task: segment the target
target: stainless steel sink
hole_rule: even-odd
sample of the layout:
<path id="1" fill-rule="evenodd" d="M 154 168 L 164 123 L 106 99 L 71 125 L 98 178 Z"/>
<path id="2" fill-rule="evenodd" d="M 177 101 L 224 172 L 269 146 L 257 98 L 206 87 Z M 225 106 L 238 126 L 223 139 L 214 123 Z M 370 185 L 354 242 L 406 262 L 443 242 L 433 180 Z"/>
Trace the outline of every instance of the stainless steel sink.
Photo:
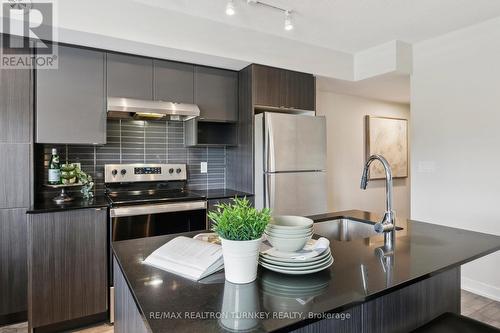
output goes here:
<path id="1" fill-rule="evenodd" d="M 314 223 L 314 233 L 330 239 L 341 241 L 348 241 L 371 237 L 379 234 L 374 229 L 374 224 L 367 222 L 362 222 L 345 218 L 340 219 L 330 220 L 327 221 Z"/>

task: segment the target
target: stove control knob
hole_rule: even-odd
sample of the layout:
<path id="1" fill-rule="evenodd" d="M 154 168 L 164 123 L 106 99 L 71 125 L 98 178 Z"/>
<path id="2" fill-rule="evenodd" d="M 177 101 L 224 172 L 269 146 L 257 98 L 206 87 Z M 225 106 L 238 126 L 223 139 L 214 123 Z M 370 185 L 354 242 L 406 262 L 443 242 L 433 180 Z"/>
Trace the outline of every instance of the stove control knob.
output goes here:
<path id="1" fill-rule="evenodd" d="M 174 169 L 172 168 L 169 169 L 169 174 L 172 174 L 174 171 Z"/>
<path id="2" fill-rule="evenodd" d="M 113 169 L 111 172 L 113 176 L 116 176 L 118 172 L 116 169 Z"/>
<path id="3" fill-rule="evenodd" d="M 176 171 L 177 174 L 180 174 L 182 170 L 180 169 L 182 168 L 177 168 Z"/>
<path id="4" fill-rule="evenodd" d="M 127 171 L 125 170 L 127 169 L 122 169 L 120 173 L 122 174 L 120 175 L 125 175 Z"/>

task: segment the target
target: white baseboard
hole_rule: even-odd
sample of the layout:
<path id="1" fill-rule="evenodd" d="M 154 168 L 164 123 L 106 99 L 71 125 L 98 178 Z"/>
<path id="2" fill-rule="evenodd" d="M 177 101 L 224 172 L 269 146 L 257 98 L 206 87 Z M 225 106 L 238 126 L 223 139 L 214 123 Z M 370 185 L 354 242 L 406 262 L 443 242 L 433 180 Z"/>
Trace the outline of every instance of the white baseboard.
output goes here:
<path id="1" fill-rule="evenodd" d="M 491 299 L 496 301 L 500 301 L 500 288 L 495 286 L 490 285 L 479 281 L 468 278 L 462 276 L 461 281 L 461 288 L 472 293 Z"/>

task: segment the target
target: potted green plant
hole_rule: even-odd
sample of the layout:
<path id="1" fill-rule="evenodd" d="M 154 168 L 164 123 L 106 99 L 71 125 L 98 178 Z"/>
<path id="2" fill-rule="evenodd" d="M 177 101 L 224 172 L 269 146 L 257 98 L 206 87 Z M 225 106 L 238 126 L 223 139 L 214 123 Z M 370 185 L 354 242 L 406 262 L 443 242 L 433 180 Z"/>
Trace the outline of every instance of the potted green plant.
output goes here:
<path id="1" fill-rule="evenodd" d="M 254 208 L 248 199 L 233 198 L 232 203 L 224 203 L 217 205 L 215 211 L 209 212 L 208 216 L 213 223 L 212 230 L 218 234 L 221 239 L 223 253 L 225 273 L 226 280 L 233 283 L 240 284 L 252 282 L 256 279 L 259 251 L 264 231 L 271 218 L 271 212 L 267 208 L 260 210 Z"/>

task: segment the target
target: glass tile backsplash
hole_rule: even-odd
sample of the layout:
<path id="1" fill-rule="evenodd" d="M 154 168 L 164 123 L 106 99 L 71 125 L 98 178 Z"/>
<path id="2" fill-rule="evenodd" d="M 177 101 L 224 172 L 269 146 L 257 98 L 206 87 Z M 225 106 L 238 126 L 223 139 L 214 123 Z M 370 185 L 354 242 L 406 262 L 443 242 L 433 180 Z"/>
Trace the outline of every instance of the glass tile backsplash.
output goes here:
<path id="1" fill-rule="evenodd" d="M 226 152 L 224 147 L 184 147 L 184 126 L 183 122 L 169 121 L 107 120 L 107 143 L 102 146 L 82 145 L 40 144 L 37 148 L 37 175 L 38 191 L 45 192 L 54 192 L 41 186 L 47 182 L 47 170 L 52 148 L 57 148 L 61 159 L 61 163 L 68 161 L 73 163 L 80 162 L 83 170 L 95 178 L 96 192 L 102 192 L 104 180 L 104 164 L 121 163 L 185 163 L 188 167 L 188 188 L 199 190 L 221 188 L 225 188 L 226 166 Z M 208 172 L 202 174 L 200 168 L 200 162 L 208 162 Z"/>

